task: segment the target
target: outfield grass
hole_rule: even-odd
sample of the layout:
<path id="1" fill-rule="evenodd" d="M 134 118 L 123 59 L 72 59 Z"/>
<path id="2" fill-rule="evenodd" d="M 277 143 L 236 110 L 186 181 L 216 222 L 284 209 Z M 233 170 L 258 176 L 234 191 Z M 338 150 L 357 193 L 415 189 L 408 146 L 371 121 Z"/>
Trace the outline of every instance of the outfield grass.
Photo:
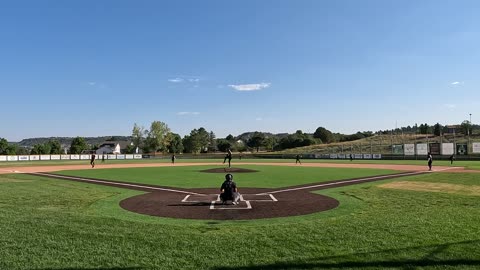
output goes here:
<path id="1" fill-rule="evenodd" d="M 186 188 L 196 188 L 219 187 L 224 180 L 225 173 L 199 173 L 199 171 L 212 168 L 220 168 L 209 166 L 181 166 L 173 167 L 126 168 L 62 171 L 57 174 L 119 181 L 148 184 L 163 186 Z M 379 175 L 398 173 L 398 171 L 389 170 L 369 169 L 343 168 L 342 169 L 332 168 L 293 167 L 250 165 L 235 167 L 256 170 L 259 172 L 249 173 L 234 173 L 234 180 L 239 187 L 275 188 L 344 179 L 358 178 Z"/>
<path id="2" fill-rule="evenodd" d="M 479 233 L 480 213 L 480 197 L 424 192 L 417 192 L 377 188 L 378 184 L 397 180 L 390 180 L 319 191 L 342 202 L 338 208 L 325 212 L 299 217 L 233 222 L 190 221 L 151 217 L 128 212 L 118 207 L 118 202 L 123 198 L 140 192 L 108 187 L 15 174 L 0 176 L 0 269 L 210 269 L 214 270 L 231 269 L 257 270 L 264 269 L 479 269 L 480 239 Z M 477 185 L 478 180 L 462 174 L 457 174 L 450 182 Z M 435 181 L 440 174 L 427 174 L 400 179 L 416 181 Z M 449 181 L 447 176 L 442 181 Z"/>
<path id="3" fill-rule="evenodd" d="M 357 160 L 325 159 L 302 159 L 302 163 L 333 163 L 356 164 L 386 164 L 409 165 L 419 165 L 426 166 L 426 160 Z M 90 160 L 61 160 L 59 161 L 42 161 L 8 162 L 0 162 L 0 168 L 5 167 L 41 166 L 68 165 L 85 165 L 89 164 Z M 463 167 L 474 170 L 480 170 L 480 161 L 455 161 L 452 166 L 448 160 L 434 160 L 434 166 L 448 166 Z M 169 158 L 165 158 L 161 159 L 149 159 L 127 160 L 106 160 L 104 164 L 131 164 L 154 163 L 169 163 L 171 162 Z M 231 163 L 234 165 L 241 162 L 256 163 L 295 163 L 295 159 L 278 159 L 256 158 L 244 158 L 241 161 L 235 158 Z M 219 166 L 222 165 L 223 158 L 219 159 L 184 159 L 180 157 L 176 161 L 176 163 L 207 163 L 218 162 Z M 97 159 L 96 163 L 101 166 L 101 161 Z"/>

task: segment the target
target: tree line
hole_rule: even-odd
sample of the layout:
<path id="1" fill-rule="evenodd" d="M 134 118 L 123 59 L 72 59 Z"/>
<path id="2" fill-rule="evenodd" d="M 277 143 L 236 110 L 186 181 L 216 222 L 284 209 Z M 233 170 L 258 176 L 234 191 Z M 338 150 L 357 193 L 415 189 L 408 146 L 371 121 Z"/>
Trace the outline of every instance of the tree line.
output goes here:
<path id="1" fill-rule="evenodd" d="M 130 137 L 131 143 L 124 151 L 128 153 L 136 153 L 137 149 L 141 149 L 143 153 L 161 152 L 166 153 L 190 153 L 225 152 L 229 149 L 240 152 L 249 151 L 277 151 L 286 149 L 325 143 L 342 142 L 352 141 L 369 137 L 378 134 L 398 134 L 402 133 L 411 134 L 430 134 L 439 136 L 449 131 L 449 127 L 437 123 L 433 125 L 423 124 L 398 128 L 393 130 L 382 130 L 375 132 L 368 131 L 351 134 L 334 133 L 324 127 L 318 127 L 313 134 L 308 134 L 298 129 L 295 133 L 281 136 L 258 131 L 242 136 L 235 137 L 231 134 L 224 138 L 216 138 L 214 131 L 208 131 L 202 127 L 193 129 L 190 133 L 182 138 L 179 134 L 172 132 L 166 123 L 159 121 L 153 121 L 148 129 L 142 127 L 135 123 Z M 0 155 L 55 154 L 62 154 L 66 152 L 70 154 L 80 154 L 98 149 L 98 145 L 88 145 L 84 137 L 77 137 L 72 140 L 69 148 L 65 151 L 58 140 L 52 139 L 44 143 L 38 143 L 29 149 L 10 143 L 5 138 L 0 138 Z M 456 129 L 463 134 L 472 134 L 473 130 L 478 130 L 480 126 L 471 124 L 468 120 L 464 120 Z"/>

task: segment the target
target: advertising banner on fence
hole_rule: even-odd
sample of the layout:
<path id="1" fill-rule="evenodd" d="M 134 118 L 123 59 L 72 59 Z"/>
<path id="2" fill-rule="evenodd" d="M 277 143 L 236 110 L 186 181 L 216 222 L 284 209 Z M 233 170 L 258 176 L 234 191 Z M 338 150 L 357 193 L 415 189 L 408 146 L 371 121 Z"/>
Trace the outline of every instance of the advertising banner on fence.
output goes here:
<path id="1" fill-rule="evenodd" d="M 140 154 L 135 154 L 134 157 L 134 159 L 142 159 L 142 155 Z"/>
<path id="2" fill-rule="evenodd" d="M 381 159 L 382 157 L 382 155 L 380 154 L 373 154 L 373 159 Z"/>
<path id="3" fill-rule="evenodd" d="M 19 161 L 28 161 L 29 160 L 29 156 L 23 155 L 18 157 Z"/>
<path id="4" fill-rule="evenodd" d="M 416 151 L 417 155 L 427 155 L 428 153 L 428 145 L 426 144 L 417 144 L 416 147 Z"/>
<path id="5" fill-rule="evenodd" d="M 346 155 L 344 154 L 338 154 L 338 158 L 341 159 L 345 159 L 346 157 Z"/>
<path id="6" fill-rule="evenodd" d="M 80 159 L 80 155 L 74 154 L 76 155 L 70 155 L 70 159 L 75 160 L 79 160 Z"/>
<path id="7" fill-rule="evenodd" d="M 40 160 L 50 160 L 50 155 L 40 155 Z"/>
<path id="8" fill-rule="evenodd" d="M 404 144 L 404 154 L 407 155 L 412 156 L 410 155 L 415 155 L 415 144 Z"/>
<path id="9" fill-rule="evenodd" d="M 38 155 L 30 155 L 29 159 L 32 161 L 36 161 L 40 160 L 40 156 Z"/>
<path id="10" fill-rule="evenodd" d="M 396 155 L 403 155 L 404 153 L 403 145 L 399 144 L 395 145 L 392 145 L 392 153 Z"/>
<path id="11" fill-rule="evenodd" d="M 411 143 L 407 143 L 403 145 L 403 151 L 405 154 L 405 156 L 414 156 L 415 154 L 415 144 Z"/>
<path id="12" fill-rule="evenodd" d="M 50 158 L 52 160 L 60 160 L 61 159 L 60 155 L 51 155 Z"/>
<path id="13" fill-rule="evenodd" d="M 119 154 L 118 156 L 117 154 L 117 159 L 125 159 L 125 155 Z"/>
<path id="14" fill-rule="evenodd" d="M 354 158 L 357 159 L 363 159 L 363 155 L 361 154 L 354 154 Z"/>
<path id="15" fill-rule="evenodd" d="M 370 154 L 363 154 L 363 159 L 372 159 L 372 155 Z"/>
<path id="16" fill-rule="evenodd" d="M 116 159 L 116 155 L 110 154 L 108 154 L 107 157 L 109 159 Z"/>
<path id="17" fill-rule="evenodd" d="M 337 159 L 338 157 L 338 155 L 336 154 L 330 154 L 330 159 Z"/>
<path id="18" fill-rule="evenodd" d="M 449 156 L 454 154 L 455 153 L 454 148 L 454 144 L 452 143 L 442 143 L 441 147 L 442 147 L 441 151 L 442 155 L 447 155 Z"/>
<path id="19" fill-rule="evenodd" d="M 0 161 L 7 161 L 7 156 L 0 156 Z"/>
<path id="20" fill-rule="evenodd" d="M 61 160 L 69 160 L 70 159 L 70 155 L 61 155 Z"/>
<path id="21" fill-rule="evenodd" d="M 430 153 L 433 155 L 439 155 L 441 154 L 440 149 L 441 151 L 440 143 L 430 143 L 429 146 Z"/>
<path id="22" fill-rule="evenodd" d="M 91 155 L 82 154 L 81 156 L 80 154 L 80 159 L 83 160 L 89 160 L 91 157 Z"/>
<path id="23" fill-rule="evenodd" d="M 473 148 L 472 150 L 474 150 L 471 152 L 476 153 L 480 153 L 480 143 L 476 142 L 472 144 Z"/>
<path id="24" fill-rule="evenodd" d="M 133 157 L 134 159 L 133 154 L 126 154 L 125 157 L 127 159 L 133 159 Z M 316 156 L 315 154 L 315 158 L 318 158 Z"/>
<path id="25" fill-rule="evenodd" d="M 456 154 L 459 155 L 467 155 L 468 153 L 468 148 L 467 144 L 458 143 L 456 146 Z"/>
<path id="26" fill-rule="evenodd" d="M 18 161 L 18 156 L 8 156 L 7 159 L 9 161 Z"/>

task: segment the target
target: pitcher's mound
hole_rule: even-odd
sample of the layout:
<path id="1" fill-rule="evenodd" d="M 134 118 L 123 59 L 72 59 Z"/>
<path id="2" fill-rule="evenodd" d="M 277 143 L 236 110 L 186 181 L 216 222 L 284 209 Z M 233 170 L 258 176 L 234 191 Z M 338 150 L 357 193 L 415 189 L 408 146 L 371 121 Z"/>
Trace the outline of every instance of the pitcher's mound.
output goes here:
<path id="1" fill-rule="evenodd" d="M 212 173 L 248 173 L 259 172 L 256 170 L 254 170 L 242 168 L 211 168 L 213 169 L 202 170 L 199 172 Z"/>

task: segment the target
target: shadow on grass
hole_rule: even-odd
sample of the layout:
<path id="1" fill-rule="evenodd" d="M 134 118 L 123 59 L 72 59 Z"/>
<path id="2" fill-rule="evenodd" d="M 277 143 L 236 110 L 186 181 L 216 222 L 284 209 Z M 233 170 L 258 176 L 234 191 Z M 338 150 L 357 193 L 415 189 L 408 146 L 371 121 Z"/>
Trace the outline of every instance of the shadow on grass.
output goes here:
<path id="1" fill-rule="evenodd" d="M 457 245 L 466 245 L 464 250 L 469 250 L 471 254 L 476 252 L 468 247 L 474 244 L 479 245 L 480 240 L 475 240 L 441 245 L 423 246 L 408 248 L 386 250 L 376 252 L 358 253 L 341 256 L 322 257 L 302 260 L 287 261 L 269 264 L 245 266 L 227 266 L 210 268 L 213 270 L 250 270 L 273 269 L 327 269 L 360 268 L 380 268 L 416 269 L 416 267 L 448 267 L 471 266 L 480 269 L 480 259 L 467 259 L 463 258 L 453 259 L 442 259 L 442 253 L 446 251 L 449 247 Z M 405 252 L 410 252 L 410 258 L 397 258 L 398 254 L 405 254 Z M 412 257 L 419 257 L 420 254 L 425 255 L 418 259 L 412 259 Z M 450 258 L 447 253 L 443 257 Z"/>

